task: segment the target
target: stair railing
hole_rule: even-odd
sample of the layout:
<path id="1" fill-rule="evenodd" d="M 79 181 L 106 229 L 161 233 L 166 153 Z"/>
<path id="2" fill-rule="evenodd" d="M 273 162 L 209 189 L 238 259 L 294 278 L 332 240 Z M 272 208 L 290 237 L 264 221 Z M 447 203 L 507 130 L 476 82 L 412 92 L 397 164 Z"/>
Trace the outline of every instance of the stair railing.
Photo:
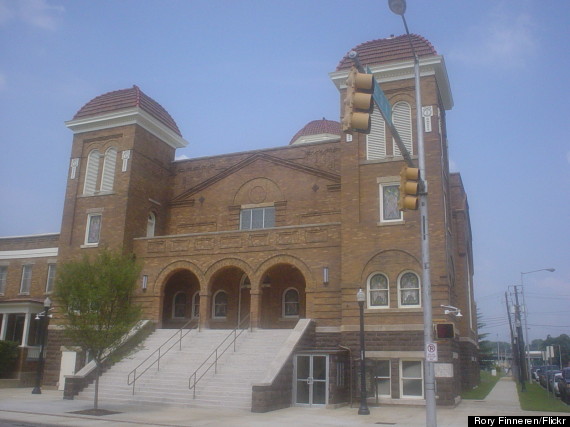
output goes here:
<path id="1" fill-rule="evenodd" d="M 160 371 L 160 359 L 163 357 L 178 343 L 180 351 L 182 348 L 182 339 L 198 326 L 198 319 L 191 319 L 170 337 L 128 374 L 127 380 L 127 384 L 133 386 L 132 393 L 134 396 L 135 390 L 136 380 L 148 371 L 152 366 L 157 365 L 157 371 Z M 156 355 L 156 359 L 143 370 L 139 370 L 145 363 L 155 355 Z M 167 349 L 163 349 L 171 340 L 178 336 L 178 339 L 173 342 Z M 193 326 L 189 327 L 192 323 L 196 323 Z"/>
<path id="2" fill-rule="evenodd" d="M 214 374 L 216 374 L 218 361 L 223 355 L 229 347 L 233 345 L 233 351 L 236 352 L 236 344 L 237 338 L 249 328 L 242 328 L 249 320 L 249 314 L 241 320 L 237 327 L 232 330 L 193 373 L 189 378 L 189 389 L 193 389 L 193 400 L 196 396 L 196 386 L 198 383 L 210 369 L 214 366 Z M 198 378 L 197 374 L 200 370 L 213 356 L 214 359 Z M 222 350 L 220 349 L 233 335 L 233 338 Z"/>

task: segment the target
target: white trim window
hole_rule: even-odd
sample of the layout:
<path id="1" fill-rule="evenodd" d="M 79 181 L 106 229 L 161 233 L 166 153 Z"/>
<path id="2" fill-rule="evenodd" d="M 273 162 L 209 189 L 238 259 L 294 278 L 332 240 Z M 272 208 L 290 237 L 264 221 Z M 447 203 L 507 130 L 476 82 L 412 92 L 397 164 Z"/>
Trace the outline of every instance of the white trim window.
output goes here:
<path id="1" fill-rule="evenodd" d="M 380 183 L 379 187 L 380 211 L 380 222 L 386 223 L 393 222 L 399 222 L 403 220 L 402 212 L 399 208 L 398 203 L 400 195 L 399 188 L 399 183 L 392 182 L 390 183 Z"/>
<path id="2" fill-rule="evenodd" d="M 377 160 L 386 158 L 386 140 L 385 123 L 378 108 L 375 107 L 371 115 L 371 130 L 366 139 L 366 156 L 367 160 Z"/>
<path id="3" fill-rule="evenodd" d="M 367 285 L 368 299 L 367 297 L 368 308 L 389 308 L 389 283 L 388 279 L 386 275 L 382 273 L 374 273 L 370 275 L 367 281 Z"/>
<path id="4" fill-rule="evenodd" d="M 21 279 L 20 294 L 28 295 L 30 293 L 32 274 L 32 264 L 26 264 L 22 266 L 22 274 Z"/>
<path id="5" fill-rule="evenodd" d="M 6 287 L 7 279 L 7 273 L 8 267 L 6 266 L 0 266 L 0 295 L 3 295 L 5 291 Z"/>
<path id="6" fill-rule="evenodd" d="M 173 296 L 172 313 L 172 319 L 182 319 L 186 317 L 187 296 L 185 292 L 178 292 Z"/>
<path id="7" fill-rule="evenodd" d="M 198 291 L 193 294 L 192 299 L 192 307 L 191 318 L 199 318 L 200 312 L 200 296 L 199 291 Z"/>
<path id="8" fill-rule="evenodd" d="M 224 290 L 220 290 L 215 293 L 213 297 L 212 312 L 212 317 L 216 319 L 226 319 L 227 317 L 228 295 Z"/>
<path id="9" fill-rule="evenodd" d="M 97 182 L 99 171 L 100 155 L 99 151 L 95 149 L 90 152 L 87 158 L 87 162 L 85 178 L 83 194 L 86 195 L 94 195 L 96 191 L 97 186 Z"/>
<path id="10" fill-rule="evenodd" d="M 259 229 L 270 228 L 275 227 L 275 208 L 272 206 L 268 207 L 248 208 L 240 210 L 240 230 Z"/>
<path id="11" fill-rule="evenodd" d="M 423 382 L 424 372 L 422 360 L 400 360 L 400 382 L 401 398 L 424 398 L 424 387 Z"/>
<path id="12" fill-rule="evenodd" d="M 376 389 L 378 396 L 385 397 L 391 397 L 391 364 L 389 359 L 381 359 L 379 360 L 374 360 L 374 376 Z"/>
<path id="13" fill-rule="evenodd" d="M 290 287 L 284 291 L 282 299 L 282 316 L 285 318 L 299 318 L 300 308 L 299 293 L 296 288 Z"/>
<path id="14" fill-rule="evenodd" d="M 49 265 L 48 263 L 48 268 L 47 275 L 45 292 L 47 293 L 51 293 L 53 291 L 55 279 L 56 269 L 56 264 L 52 263 L 50 263 Z"/>
<path id="15" fill-rule="evenodd" d="M 100 241 L 100 236 L 102 220 L 102 213 L 91 213 L 88 214 L 86 230 L 85 237 L 85 245 L 93 246 L 97 246 Z"/>
<path id="16" fill-rule="evenodd" d="M 105 153 L 103 163 L 103 169 L 101 178 L 100 189 L 101 192 L 104 193 L 112 192 L 113 190 L 114 181 L 116 165 L 117 155 L 117 151 L 114 147 L 109 147 Z"/>
<path id="17" fill-rule="evenodd" d="M 421 297 L 419 276 L 416 273 L 408 271 L 401 274 L 398 281 L 399 307 L 421 307 Z"/>
<path id="18" fill-rule="evenodd" d="M 147 220 L 147 228 L 146 237 L 154 237 L 155 235 L 156 220 L 156 216 L 153 212 L 149 212 Z"/>
<path id="19" fill-rule="evenodd" d="M 397 130 L 403 143 L 410 155 L 413 155 L 412 132 L 412 128 L 411 105 L 404 101 L 399 101 L 394 104 L 392 114 L 393 123 Z M 394 156 L 402 156 L 399 149 L 394 139 L 393 144 Z"/>

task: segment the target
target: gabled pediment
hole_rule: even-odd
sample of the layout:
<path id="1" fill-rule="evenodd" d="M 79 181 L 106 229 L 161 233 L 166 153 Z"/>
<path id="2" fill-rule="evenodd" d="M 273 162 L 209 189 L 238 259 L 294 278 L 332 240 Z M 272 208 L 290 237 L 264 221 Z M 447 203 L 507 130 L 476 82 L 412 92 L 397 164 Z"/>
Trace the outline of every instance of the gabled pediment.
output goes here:
<path id="1" fill-rule="evenodd" d="M 192 201 L 192 196 L 197 193 L 202 191 L 222 180 L 258 161 L 264 161 L 272 164 L 291 169 L 291 170 L 329 180 L 334 184 L 340 184 L 340 175 L 337 173 L 330 172 L 304 165 L 288 160 L 276 157 L 263 153 L 256 153 L 231 166 L 217 174 L 186 190 L 172 199 L 171 205 L 186 204 Z"/>

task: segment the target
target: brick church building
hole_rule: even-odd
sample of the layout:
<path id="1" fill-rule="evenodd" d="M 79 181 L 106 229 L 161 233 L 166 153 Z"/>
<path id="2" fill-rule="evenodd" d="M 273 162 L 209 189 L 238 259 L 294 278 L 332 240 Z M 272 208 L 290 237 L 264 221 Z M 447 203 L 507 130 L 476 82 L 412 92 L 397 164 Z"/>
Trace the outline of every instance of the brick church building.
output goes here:
<path id="1" fill-rule="evenodd" d="M 297 357 L 330 357 L 341 351 L 347 352 L 346 365 L 331 363 L 327 371 L 327 391 L 312 402 L 334 404 L 349 400 L 348 393 L 334 393 L 333 388 L 357 383 L 359 312 L 356 295 L 360 287 L 366 292 L 365 332 L 371 403 L 376 398 L 382 403 L 422 403 L 424 362 L 420 236 L 418 211 L 398 211 L 399 171 L 405 162 L 380 114 L 374 110 L 370 135 L 341 133 L 340 122 L 326 119 L 311 121 L 295 135 L 287 146 L 175 161 L 176 150 L 187 144 L 175 121 L 161 105 L 136 86 L 100 95 L 86 103 L 65 125 L 74 133 L 60 233 L 0 238 L 0 338 L 21 342 L 20 374 L 24 375 L 38 357 L 36 314 L 42 310 L 44 298 L 52 291 L 58 265 L 106 247 L 132 252 L 144 263 L 136 299 L 156 328 L 178 328 L 191 319 L 196 318 L 202 331 L 233 328 L 244 322 L 254 330 L 293 329 L 302 319 L 311 319 L 310 332 L 286 363 Z M 454 337 L 440 340 L 438 360 L 435 366 L 438 404 L 457 404 L 460 392 L 478 384 L 476 311 L 473 290 L 473 263 L 468 201 L 460 175 L 449 171 L 446 112 L 454 106 L 444 60 L 427 39 L 412 35 L 414 47 L 420 58 L 430 226 L 433 322 L 454 324 Z M 392 105 L 394 122 L 413 159 L 417 159 L 413 61 L 408 39 L 404 36 L 370 41 L 354 47 L 363 65 L 368 65 Z M 62 349 L 73 350 L 72 343 L 64 343 L 56 309 L 49 328 L 45 384 L 63 387 Z M 329 75 L 339 92 L 340 113 L 346 80 L 352 62 L 346 55 Z M 289 369 L 288 404 L 304 403 Z M 443 304 L 460 308 L 462 317 L 444 313 Z"/>

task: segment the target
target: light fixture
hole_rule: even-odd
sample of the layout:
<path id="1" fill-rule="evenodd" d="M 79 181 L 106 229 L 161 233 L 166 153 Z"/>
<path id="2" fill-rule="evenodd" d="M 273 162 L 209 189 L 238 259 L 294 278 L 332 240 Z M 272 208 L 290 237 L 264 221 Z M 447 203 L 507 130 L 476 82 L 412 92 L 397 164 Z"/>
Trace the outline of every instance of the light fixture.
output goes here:
<path id="1" fill-rule="evenodd" d="M 441 305 L 441 307 L 445 308 L 444 313 L 445 315 L 452 314 L 456 316 L 457 317 L 461 317 L 463 316 L 459 308 L 453 306 Z"/>
<path id="2" fill-rule="evenodd" d="M 148 282 L 148 275 L 143 275 L 142 278 L 142 290 L 145 291 L 147 290 Z"/>
<path id="3" fill-rule="evenodd" d="M 325 286 L 328 285 L 329 281 L 329 268 L 327 267 L 323 267 L 323 283 Z"/>

